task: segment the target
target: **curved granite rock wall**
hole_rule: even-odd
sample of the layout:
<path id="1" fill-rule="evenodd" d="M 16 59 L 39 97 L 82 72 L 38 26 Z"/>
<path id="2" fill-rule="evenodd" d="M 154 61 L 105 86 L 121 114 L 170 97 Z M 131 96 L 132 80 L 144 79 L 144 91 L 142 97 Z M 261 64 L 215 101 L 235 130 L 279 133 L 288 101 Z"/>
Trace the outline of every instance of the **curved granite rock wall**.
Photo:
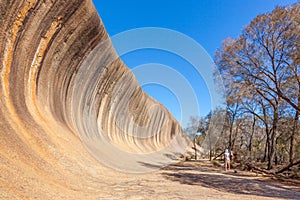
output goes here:
<path id="1" fill-rule="evenodd" d="M 91 193 L 92 188 L 97 188 L 101 176 L 113 176 L 118 173 L 103 167 L 103 164 L 119 170 L 132 172 L 147 171 L 149 166 L 156 163 L 160 166 L 166 164 L 178 153 L 182 153 L 188 143 L 179 125 L 164 107 L 145 94 L 139 87 L 135 77 L 117 56 L 100 19 L 90 0 L 0 0 L 0 7 L 1 14 L 0 23 L 0 75 L 0 189 L 0 197 L 17 197 L 22 198 L 38 196 L 51 197 L 52 192 L 61 197 L 70 197 L 79 196 L 88 197 Z"/>

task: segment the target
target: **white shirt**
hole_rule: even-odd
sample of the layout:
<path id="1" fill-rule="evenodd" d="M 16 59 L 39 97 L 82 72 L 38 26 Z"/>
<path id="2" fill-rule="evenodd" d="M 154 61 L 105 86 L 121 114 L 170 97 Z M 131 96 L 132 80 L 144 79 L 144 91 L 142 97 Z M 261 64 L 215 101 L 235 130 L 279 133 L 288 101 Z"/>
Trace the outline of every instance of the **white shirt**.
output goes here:
<path id="1" fill-rule="evenodd" d="M 230 161 L 230 153 L 229 152 L 225 152 L 225 157 L 226 161 Z"/>

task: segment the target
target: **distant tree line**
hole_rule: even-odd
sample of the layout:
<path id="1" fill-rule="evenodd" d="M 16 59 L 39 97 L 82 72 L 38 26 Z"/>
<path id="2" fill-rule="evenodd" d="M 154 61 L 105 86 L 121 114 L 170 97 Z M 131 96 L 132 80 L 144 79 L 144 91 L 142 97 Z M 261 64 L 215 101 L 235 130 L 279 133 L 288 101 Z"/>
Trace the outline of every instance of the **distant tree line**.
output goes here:
<path id="1" fill-rule="evenodd" d="M 225 148 L 235 151 L 239 154 L 240 159 L 244 161 L 266 163 L 266 169 L 272 169 L 276 165 L 289 165 L 298 164 L 300 157 L 300 126 L 299 122 L 300 108 L 300 2 L 291 6 L 285 7 L 278 7 L 270 13 L 259 15 L 247 26 L 243 30 L 240 36 L 236 39 L 228 38 L 223 41 L 222 48 L 216 51 L 215 62 L 223 80 L 225 89 L 226 107 L 226 121 L 221 136 L 214 148 L 215 152 L 221 151 Z M 200 131 L 202 136 L 198 136 L 198 142 L 201 146 L 201 138 L 208 134 L 206 125 L 209 123 L 210 114 L 206 117 L 200 118 L 192 118 L 190 125 L 186 130 L 190 134 L 194 127 L 196 131 Z"/>

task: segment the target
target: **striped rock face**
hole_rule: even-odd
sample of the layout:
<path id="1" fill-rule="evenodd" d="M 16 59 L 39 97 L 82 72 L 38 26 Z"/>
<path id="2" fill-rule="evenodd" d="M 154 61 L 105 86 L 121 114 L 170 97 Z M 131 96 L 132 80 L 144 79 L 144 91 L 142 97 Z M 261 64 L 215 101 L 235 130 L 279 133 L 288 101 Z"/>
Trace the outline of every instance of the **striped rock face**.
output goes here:
<path id="1" fill-rule="evenodd" d="M 0 197 L 18 197 L 22 199 L 28 197 L 41 197 L 50 198 L 54 193 L 59 197 L 79 197 L 87 198 L 100 190 L 99 183 L 104 177 L 108 180 L 121 175 L 118 171 L 133 173 L 148 172 L 166 165 L 184 153 L 189 142 L 184 135 L 180 125 L 164 107 L 143 92 L 133 74 L 117 56 L 103 25 L 91 1 L 87 0 L 0 0 L 0 61 L 0 136 Z"/>

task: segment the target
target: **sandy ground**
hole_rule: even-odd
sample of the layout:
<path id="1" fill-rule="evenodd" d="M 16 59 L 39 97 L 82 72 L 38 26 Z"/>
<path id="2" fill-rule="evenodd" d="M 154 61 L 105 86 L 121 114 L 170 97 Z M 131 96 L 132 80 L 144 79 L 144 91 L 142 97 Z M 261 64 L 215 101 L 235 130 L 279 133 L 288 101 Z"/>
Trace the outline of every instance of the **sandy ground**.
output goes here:
<path id="1" fill-rule="evenodd" d="M 122 180 L 117 184 L 108 185 L 104 190 L 111 191 L 110 194 L 103 196 L 99 196 L 99 199 L 226 199 L 300 199 L 300 187 L 299 185 L 272 180 L 268 177 L 261 176 L 254 173 L 238 171 L 236 174 L 233 170 L 224 172 L 221 167 L 214 167 L 208 160 L 203 160 L 199 161 L 191 161 L 173 165 L 159 171 L 149 174 L 127 176 L 126 180 Z"/>

